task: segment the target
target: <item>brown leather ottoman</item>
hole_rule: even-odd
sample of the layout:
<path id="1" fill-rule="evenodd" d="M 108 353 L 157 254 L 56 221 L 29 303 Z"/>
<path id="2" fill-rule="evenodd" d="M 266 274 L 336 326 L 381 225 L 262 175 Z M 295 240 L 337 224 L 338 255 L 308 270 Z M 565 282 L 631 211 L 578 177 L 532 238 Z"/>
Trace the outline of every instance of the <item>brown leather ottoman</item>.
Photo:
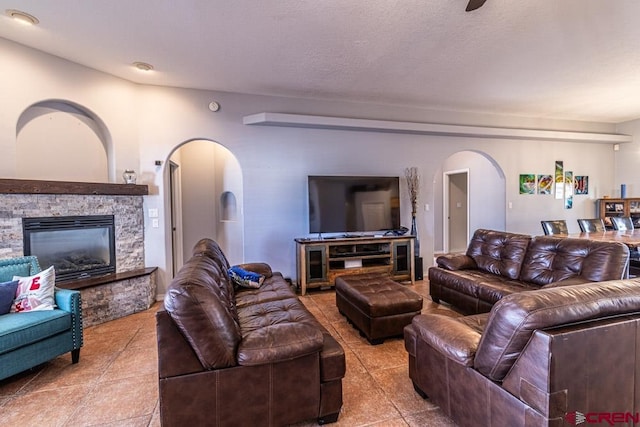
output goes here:
<path id="1" fill-rule="evenodd" d="M 384 275 L 378 274 L 363 274 L 337 277 L 335 281 L 336 297 L 336 304 L 341 314 L 345 316 L 360 332 L 373 345 L 382 343 L 385 337 L 402 336 L 404 326 L 410 324 L 413 317 L 420 314 L 423 304 L 422 296 Z"/>

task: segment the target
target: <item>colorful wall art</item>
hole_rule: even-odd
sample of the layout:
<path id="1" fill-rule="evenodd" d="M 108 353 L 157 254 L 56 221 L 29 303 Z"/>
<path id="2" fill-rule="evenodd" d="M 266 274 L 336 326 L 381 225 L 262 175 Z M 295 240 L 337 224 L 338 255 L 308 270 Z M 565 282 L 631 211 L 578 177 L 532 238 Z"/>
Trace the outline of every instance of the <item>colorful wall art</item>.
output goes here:
<path id="1" fill-rule="evenodd" d="M 588 194 L 589 184 L 588 176 L 584 176 L 576 175 L 574 178 L 574 184 L 575 194 L 578 195 L 586 195 Z"/>
<path id="2" fill-rule="evenodd" d="M 538 185 L 538 194 L 543 195 L 548 195 L 552 194 L 553 186 L 553 175 L 538 175 L 537 181 Z"/>
<path id="3" fill-rule="evenodd" d="M 555 199 L 562 199 L 564 196 L 563 190 L 564 188 L 564 174 L 563 161 L 555 161 Z"/>
<path id="4" fill-rule="evenodd" d="M 573 176 L 573 171 L 565 171 L 564 177 L 565 187 L 565 209 L 571 209 L 573 206 L 573 195 L 574 191 Z"/>
<path id="5" fill-rule="evenodd" d="M 573 171 L 566 171 L 563 160 L 556 160 L 553 174 L 519 174 L 519 193 L 523 194 L 554 195 L 555 199 L 563 200 L 565 209 L 572 209 L 574 196 L 589 195 L 589 177 L 585 175 L 574 175 Z"/>
<path id="6" fill-rule="evenodd" d="M 536 174 L 520 174 L 520 194 L 536 194 Z"/>

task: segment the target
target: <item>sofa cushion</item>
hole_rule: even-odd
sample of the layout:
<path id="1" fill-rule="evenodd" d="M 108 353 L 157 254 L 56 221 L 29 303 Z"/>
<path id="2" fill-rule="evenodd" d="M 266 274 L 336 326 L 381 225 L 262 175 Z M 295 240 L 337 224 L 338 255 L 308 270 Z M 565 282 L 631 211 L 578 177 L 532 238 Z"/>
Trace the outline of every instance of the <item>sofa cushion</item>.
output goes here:
<path id="1" fill-rule="evenodd" d="M 517 279 L 520 274 L 521 268 L 531 237 L 527 235 L 480 229 L 475 232 L 471 240 L 467 249 L 466 255 L 473 258 L 478 268 L 485 271 L 511 279 Z"/>
<path id="2" fill-rule="evenodd" d="M 19 281 L 16 297 L 10 311 L 13 312 L 24 312 L 38 310 L 53 310 L 55 307 L 54 290 L 55 292 L 55 271 L 53 265 L 45 270 L 28 277 L 14 276 L 14 279 Z"/>
<path id="3" fill-rule="evenodd" d="M 276 272 L 266 278 L 261 287 L 257 289 L 245 288 L 241 288 L 237 289 L 235 295 L 236 307 L 238 310 L 246 306 L 270 301 L 281 300 L 296 297 L 295 291 L 291 287 L 291 286 L 283 277 L 281 273 Z"/>
<path id="4" fill-rule="evenodd" d="M 296 296 L 287 299 L 268 301 L 246 306 L 242 308 L 238 308 L 238 314 L 242 336 L 245 337 L 250 333 L 258 329 L 277 324 L 298 322 L 310 324 L 315 326 L 319 325 L 317 321 L 300 301 Z"/>
<path id="5" fill-rule="evenodd" d="M 271 363 L 277 363 L 314 353 L 320 351 L 323 345 L 323 335 L 321 331 L 311 326 L 298 323 L 283 323 L 269 326 L 255 330 L 244 337 L 239 346 L 238 353 L 238 365 L 253 366 Z"/>
<path id="6" fill-rule="evenodd" d="M 234 288 L 225 270 L 221 270 L 222 267 L 220 263 L 209 257 L 200 254 L 192 257 L 187 261 L 176 275 L 172 281 L 172 285 L 179 286 L 191 283 L 199 286 L 203 286 L 215 293 L 237 322 L 237 317 Z"/>
<path id="7" fill-rule="evenodd" d="M 11 313 L 0 316 L 0 354 L 10 352 L 16 349 L 36 342 L 59 333 L 66 332 L 71 329 L 71 313 L 58 309 L 44 311 L 34 311 L 22 313 Z"/>
<path id="8" fill-rule="evenodd" d="M 622 279 L 625 271 L 628 258 L 628 247 L 621 243 L 592 241 L 590 240 L 549 236 L 540 236 L 532 239 L 526 255 L 520 276 L 521 280 L 542 286 L 555 282 L 562 281 L 580 276 L 586 281 L 602 281 Z"/>
<path id="9" fill-rule="evenodd" d="M 566 325 L 572 323 L 610 316 L 632 313 L 640 311 L 640 278 L 614 281 L 593 283 L 544 289 L 513 294 L 505 297 L 493 306 L 480 340 L 474 361 L 474 367 L 484 375 L 495 381 L 502 381 L 526 345 L 535 330 Z"/>
<path id="10" fill-rule="evenodd" d="M 16 296 L 16 292 L 18 287 L 19 282 L 17 279 L 12 281 L 4 282 L 0 283 L 0 315 L 9 313 Z"/>
<path id="11" fill-rule="evenodd" d="M 203 366 L 207 369 L 212 369 L 236 366 L 236 351 L 241 338 L 238 324 L 231 312 L 229 307 L 216 293 L 213 287 L 196 282 L 185 280 L 181 282 L 172 281 L 164 300 L 164 307 L 191 346 Z"/>
<path id="12" fill-rule="evenodd" d="M 205 256 L 209 258 L 218 264 L 221 270 L 226 272 L 230 267 L 230 265 L 225 255 L 222 250 L 219 246 L 214 240 L 207 238 L 203 238 L 197 242 L 192 251 L 192 255 L 201 256 Z"/>

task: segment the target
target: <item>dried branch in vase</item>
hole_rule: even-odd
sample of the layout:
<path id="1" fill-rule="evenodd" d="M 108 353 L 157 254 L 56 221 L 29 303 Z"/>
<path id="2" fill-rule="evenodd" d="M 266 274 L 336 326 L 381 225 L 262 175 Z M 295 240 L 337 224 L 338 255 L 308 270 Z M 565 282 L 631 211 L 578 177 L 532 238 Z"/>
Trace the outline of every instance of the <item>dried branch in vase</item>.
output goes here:
<path id="1" fill-rule="evenodd" d="M 412 207 L 412 216 L 415 216 L 417 211 L 417 201 L 419 190 L 419 177 L 417 167 L 411 167 L 405 169 L 405 175 L 407 182 L 408 190 L 411 203 Z"/>

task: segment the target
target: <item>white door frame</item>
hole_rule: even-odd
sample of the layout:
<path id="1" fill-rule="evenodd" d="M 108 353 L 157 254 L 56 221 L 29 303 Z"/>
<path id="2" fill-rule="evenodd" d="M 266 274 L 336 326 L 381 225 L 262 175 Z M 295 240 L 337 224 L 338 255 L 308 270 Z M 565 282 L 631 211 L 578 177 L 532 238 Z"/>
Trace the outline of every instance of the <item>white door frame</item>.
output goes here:
<path id="1" fill-rule="evenodd" d="M 466 235 L 467 245 L 469 240 L 470 214 L 470 196 L 469 192 L 470 188 L 469 181 L 470 171 L 469 167 L 468 168 L 460 169 L 443 172 L 443 249 L 444 253 L 448 253 L 450 249 L 449 234 L 449 202 L 450 196 L 449 198 L 450 175 L 466 174 L 466 184 L 467 188 L 466 197 L 466 207 L 467 211 L 466 216 Z"/>
<path id="2" fill-rule="evenodd" d="M 170 223 L 169 225 L 171 238 L 172 256 L 172 278 L 177 272 L 182 266 L 184 262 L 183 239 L 182 214 L 181 172 L 179 164 L 169 160 L 169 180 L 170 202 Z"/>

